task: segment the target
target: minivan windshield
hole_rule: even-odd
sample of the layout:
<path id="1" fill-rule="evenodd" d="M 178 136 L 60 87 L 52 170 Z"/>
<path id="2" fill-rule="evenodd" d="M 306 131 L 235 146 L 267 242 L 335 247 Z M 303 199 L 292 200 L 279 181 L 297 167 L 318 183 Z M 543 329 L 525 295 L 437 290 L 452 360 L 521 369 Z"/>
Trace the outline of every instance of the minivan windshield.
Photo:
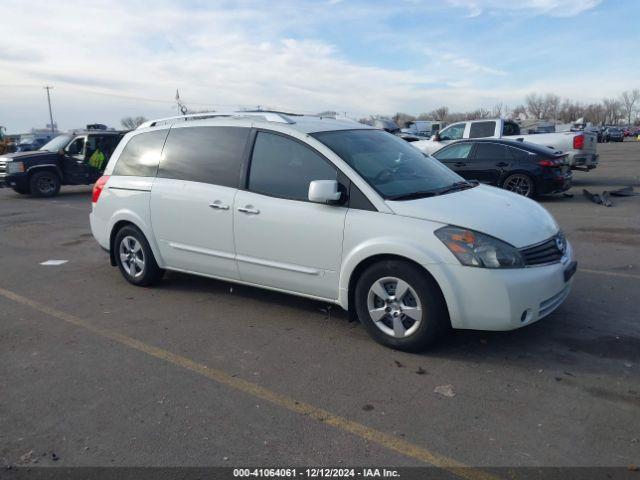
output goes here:
<path id="1" fill-rule="evenodd" d="M 61 149 L 64 149 L 72 138 L 70 135 L 59 135 L 51 140 L 39 149 L 42 150 L 52 152 L 57 152 Z"/>
<path id="2" fill-rule="evenodd" d="M 401 200 L 432 196 L 474 186 L 436 160 L 424 154 L 401 138 L 383 131 L 370 129 L 342 130 L 315 133 L 311 135 L 325 145 L 343 159 L 370 185 L 386 199 Z"/>

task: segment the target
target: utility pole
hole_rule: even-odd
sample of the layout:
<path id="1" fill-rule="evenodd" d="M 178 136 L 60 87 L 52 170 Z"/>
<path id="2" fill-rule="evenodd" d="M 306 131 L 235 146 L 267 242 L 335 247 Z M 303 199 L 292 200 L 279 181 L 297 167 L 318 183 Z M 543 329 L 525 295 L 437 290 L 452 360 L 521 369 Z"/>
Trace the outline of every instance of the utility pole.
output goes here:
<path id="1" fill-rule="evenodd" d="M 50 117 L 50 124 L 52 133 L 55 133 L 55 129 L 53 120 L 51 104 L 50 95 L 50 90 L 54 88 L 51 86 L 44 86 L 46 87 L 42 87 L 47 91 L 47 98 Z"/>

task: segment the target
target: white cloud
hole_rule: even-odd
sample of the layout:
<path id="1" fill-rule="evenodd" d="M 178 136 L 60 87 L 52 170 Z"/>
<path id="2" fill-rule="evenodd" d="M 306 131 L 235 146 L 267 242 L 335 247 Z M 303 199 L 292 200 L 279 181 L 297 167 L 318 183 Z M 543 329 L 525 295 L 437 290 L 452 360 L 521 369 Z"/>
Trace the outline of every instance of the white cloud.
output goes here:
<path id="1" fill-rule="evenodd" d="M 377 67 L 356 57 L 347 58 L 331 35 L 323 35 L 323 27 L 338 19 L 353 21 L 372 31 L 387 13 L 344 2 L 337 5 L 288 3 L 242 3 L 234 9 L 207 3 L 189 9 L 173 2 L 155 2 L 152 9 L 147 2 L 116 0 L 92 0 L 79 6 L 69 2 L 5 0 L 5 8 L 16 18 L 28 18 L 29 22 L 4 22 L 0 64 L 3 86 L 0 90 L 0 121 L 12 131 L 45 125 L 48 115 L 42 85 L 53 84 L 54 115 L 62 129 L 97 122 L 117 126 L 119 119 L 127 115 L 164 116 L 176 113 L 172 102 L 177 87 L 187 105 L 197 109 L 260 105 L 304 112 L 335 110 L 355 115 L 401 111 L 419 113 L 447 103 L 451 108 L 466 110 L 503 101 L 515 104 L 534 88 L 569 93 L 577 81 L 581 86 L 580 95 L 597 97 L 617 93 L 622 83 L 600 81 L 590 86 L 585 72 L 577 72 L 574 81 L 561 72 L 550 78 L 548 87 L 531 79 L 516 84 L 511 69 L 495 64 L 475 53 L 471 39 L 471 48 L 455 49 L 447 36 L 446 49 L 426 50 L 402 32 L 393 37 L 386 37 L 384 43 L 406 51 L 417 44 L 414 65 Z M 533 0 L 539 10 L 569 1 Z M 480 9 L 489 8 L 491 1 L 455 2 L 459 4 L 478 4 Z M 612 92 L 599 91 L 603 86 Z"/>
<path id="2" fill-rule="evenodd" d="M 602 0 L 536 0 L 516 1 L 494 0 L 447 0 L 450 5 L 466 9 L 468 13 L 467 17 L 477 17 L 486 11 L 493 12 L 528 12 L 534 14 L 542 14 L 555 17 L 571 17 L 592 9 L 596 7 Z"/>

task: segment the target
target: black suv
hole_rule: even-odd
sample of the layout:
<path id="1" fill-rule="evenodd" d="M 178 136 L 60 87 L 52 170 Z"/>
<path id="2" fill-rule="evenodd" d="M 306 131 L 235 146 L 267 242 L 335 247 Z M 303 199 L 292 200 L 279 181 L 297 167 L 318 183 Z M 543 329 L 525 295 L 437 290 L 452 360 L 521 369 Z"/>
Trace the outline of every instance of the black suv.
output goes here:
<path id="1" fill-rule="evenodd" d="M 119 131 L 86 130 L 57 136 L 36 151 L 10 153 L 0 156 L 0 182 L 12 188 L 20 194 L 30 194 L 41 197 L 51 197 L 57 195 L 61 185 L 86 185 L 94 183 L 101 175 L 109 159 L 125 132 Z"/>

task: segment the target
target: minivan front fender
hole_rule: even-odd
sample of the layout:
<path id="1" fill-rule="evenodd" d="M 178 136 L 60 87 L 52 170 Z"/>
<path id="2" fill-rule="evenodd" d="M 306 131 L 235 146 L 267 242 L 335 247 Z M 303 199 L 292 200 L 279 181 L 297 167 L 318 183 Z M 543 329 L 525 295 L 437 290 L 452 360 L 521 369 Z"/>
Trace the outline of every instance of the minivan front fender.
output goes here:
<path id="1" fill-rule="evenodd" d="M 416 242 L 403 237 L 388 236 L 375 238 L 362 243 L 344 255 L 340 273 L 338 297 L 338 303 L 347 311 L 349 307 L 349 291 L 353 275 L 357 272 L 359 266 L 372 261 L 377 257 L 399 257 L 418 264 L 431 273 L 429 266 L 444 263 L 437 253 Z"/>

